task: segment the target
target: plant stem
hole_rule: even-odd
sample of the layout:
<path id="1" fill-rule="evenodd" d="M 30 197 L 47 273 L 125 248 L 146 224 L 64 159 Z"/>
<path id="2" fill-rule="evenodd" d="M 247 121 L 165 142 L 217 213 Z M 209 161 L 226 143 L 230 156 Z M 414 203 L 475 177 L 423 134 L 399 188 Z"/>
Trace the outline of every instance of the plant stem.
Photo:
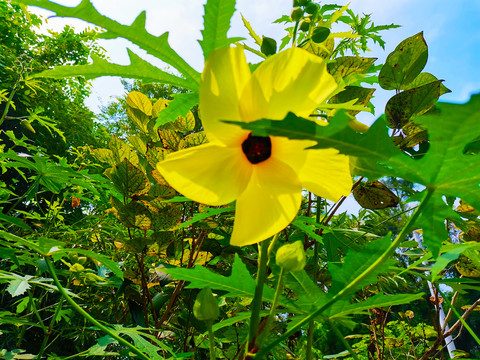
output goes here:
<path id="1" fill-rule="evenodd" d="M 0 126 L 2 125 L 5 119 L 12 101 L 13 97 L 16 92 L 17 83 L 14 87 L 8 99 L 4 110 L 1 118 L 0 119 Z"/>
<path id="2" fill-rule="evenodd" d="M 213 328 L 212 321 L 209 321 L 207 325 L 208 329 L 209 345 L 210 356 L 210 360 L 214 360 L 216 359 L 215 352 L 215 340 L 213 332 Z"/>
<path id="3" fill-rule="evenodd" d="M 268 257 L 268 253 L 269 241 L 265 240 L 260 244 L 259 251 L 257 281 L 254 297 L 252 301 L 251 308 L 250 328 L 249 329 L 248 345 L 246 349 L 247 353 L 255 347 L 255 339 L 257 334 L 258 328 L 260 321 L 260 312 L 262 308 L 263 287 L 265 282 L 267 265 Z"/>
<path id="4" fill-rule="evenodd" d="M 269 353 L 277 345 L 288 338 L 292 334 L 305 325 L 312 321 L 328 308 L 339 300 L 353 288 L 354 288 L 366 278 L 368 278 L 375 269 L 383 264 L 386 259 L 394 252 L 396 248 L 404 239 L 417 219 L 426 204 L 434 192 L 427 189 L 427 193 L 421 203 L 417 208 L 415 212 L 405 225 L 402 230 L 395 239 L 379 258 L 364 271 L 322 306 L 294 325 L 286 332 L 273 341 L 273 342 L 259 351 L 256 357 L 260 357 Z"/>
<path id="5" fill-rule="evenodd" d="M 128 348 L 133 352 L 138 355 L 143 359 L 148 360 L 151 359 L 144 354 L 136 347 L 105 326 L 95 319 L 77 304 L 68 294 L 61 284 L 58 278 L 54 267 L 49 257 L 45 257 L 46 264 L 59 291 L 71 306 L 81 315 L 87 320 L 95 326 L 106 333 L 110 336 L 117 340 L 120 344 Z"/>
<path id="6" fill-rule="evenodd" d="M 284 270 L 282 267 L 281 269 L 278 280 L 275 294 L 273 303 L 272 303 L 266 323 L 265 327 L 263 329 L 258 341 L 257 342 L 257 346 L 260 348 L 267 336 L 274 319 L 275 315 L 275 313 L 279 298 L 283 290 L 283 284 Z"/>
<path id="7" fill-rule="evenodd" d="M 338 339 L 339 339 L 346 348 L 354 360 L 359 360 L 359 359 L 356 354 L 353 350 L 349 344 L 345 339 L 343 335 L 338 329 L 333 322 L 329 321 L 330 325 Z"/>

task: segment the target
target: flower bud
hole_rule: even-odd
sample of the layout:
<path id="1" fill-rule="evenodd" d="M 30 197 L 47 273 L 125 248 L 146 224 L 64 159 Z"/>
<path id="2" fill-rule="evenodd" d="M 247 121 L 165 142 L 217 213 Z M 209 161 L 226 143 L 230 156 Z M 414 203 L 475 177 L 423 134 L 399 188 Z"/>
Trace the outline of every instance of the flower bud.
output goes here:
<path id="1" fill-rule="evenodd" d="M 214 321 L 219 315 L 218 301 L 213 295 L 212 290 L 208 287 L 204 287 L 198 294 L 194 303 L 193 310 L 194 315 L 198 320 L 205 321 Z"/>
<path id="2" fill-rule="evenodd" d="M 300 23 L 299 28 L 300 30 L 305 32 L 309 30 L 311 22 L 310 19 L 305 19 Z"/>
<path id="3" fill-rule="evenodd" d="M 305 7 L 305 11 L 308 13 L 313 15 L 319 11 L 320 7 L 318 4 L 314 3 L 310 3 Z"/>
<path id="4" fill-rule="evenodd" d="M 296 7 L 292 10 L 291 15 L 291 19 L 294 21 L 298 21 L 303 18 L 304 10 L 300 7 Z"/>
<path id="5" fill-rule="evenodd" d="M 277 265 L 284 269 L 284 271 L 291 272 L 300 271 L 305 267 L 306 263 L 306 256 L 304 250 L 302 241 L 296 241 L 295 243 L 283 245 L 277 250 L 276 257 L 276 261 Z"/>

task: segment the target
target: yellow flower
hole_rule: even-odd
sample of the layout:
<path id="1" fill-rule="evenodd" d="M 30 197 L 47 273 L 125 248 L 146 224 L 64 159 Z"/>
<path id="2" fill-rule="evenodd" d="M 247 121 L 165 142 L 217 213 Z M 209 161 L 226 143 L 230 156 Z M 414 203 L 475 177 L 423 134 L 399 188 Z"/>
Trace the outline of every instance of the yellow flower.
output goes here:
<path id="1" fill-rule="evenodd" d="M 176 152 L 167 156 L 166 160 L 158 163 L 157 168 L 171 186 L 190 199 L 209 205 L 224 205 L 236 200 L 236 215 L 230 244 L 240 246 L 257 243 L 284 229 L 295 217 L 300 207 L 303 188 L 325 198 L 336 201 L 343 195 L 349 195 L 351 188 L 351 180 L 348 157 L 340 154 L 335 149 L 305 150 L 312 142 L 276 137 L 257 137 L 237 126 L 225 123 L 220 120 L 229 120 L 249 122 L 260 119 L 282 120 L 289 111 L 306 118 L 336 89 L 336 83 L 326 70 L 326 64 L 322 59 L 299 48 L 293 48 L 269 57 L 252 74 L 242 48 L 224 48 L 213 51 L 207 60 L 201 79 L 200 92 L 200 106 L 203 126 L 209 143 Z"/>

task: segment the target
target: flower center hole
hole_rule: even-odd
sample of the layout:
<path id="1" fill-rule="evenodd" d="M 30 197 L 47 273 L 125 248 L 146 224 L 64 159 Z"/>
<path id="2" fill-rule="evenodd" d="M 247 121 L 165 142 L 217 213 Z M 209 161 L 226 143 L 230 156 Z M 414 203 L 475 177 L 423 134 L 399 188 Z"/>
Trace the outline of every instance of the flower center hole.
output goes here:
<path id="1" fill-rule="evenodd" d="M 245 155 L 249 161 L 253 164 L 257 164 L 268 159 L 271 155 L 271 150 L 272 146 L 270 137 L 252 136 L 251 132 L 248 137 L 242 144 L 242 149 Z"/>

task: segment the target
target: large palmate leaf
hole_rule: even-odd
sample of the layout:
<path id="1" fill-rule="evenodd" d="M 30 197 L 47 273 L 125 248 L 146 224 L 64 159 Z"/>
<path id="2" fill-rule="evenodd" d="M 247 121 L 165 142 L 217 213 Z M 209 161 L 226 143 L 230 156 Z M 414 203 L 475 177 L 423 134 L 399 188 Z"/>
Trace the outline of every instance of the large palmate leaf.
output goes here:
<path id="1" fill-rule="evenodd" d="M 103 76 L 119 76 L 123 78 L 128 78 L 139 79 L 146 83 L 151 83 L 155 82 L 168 84 L 189 89 L 196 89 L 192 86 L 192 82 L 180 77 L 168 73 L 152 65 L 135 54 L 131 50 L 127 49 L 130 61 L 130 65 L 120 65 L 108 62 L 108 61 L 92 55 L 93 63 L 88 65 L 68 66 L 60 66 L 50 70 L 45 71 L 35 75 L 35 77 L 42 77 L 63 78 L 71 76 L 83 76 L 87 79 L 92 79 Z"/>
<path id="2" fill-rule="evenodd" d="M 201 289 L 207 286 L 214 290 L 220 290 L 226 292 L 225 296 L 232 297 L 238 297 L 253 298 L 255 289 L 255 281 L 251 276 L 246 267 L 236 253 L 234 262 L 232 266 L 232 271 L 230 276 L 226 277 L 208 270 L 205 267 L 197 266 L 191 269 L 179 268 L 167 268 L 161 270 L 171 275 L 175 279 L 190 281 L 188 288 L 197 288 Z M 273 303 L 274 294 L 274 290 L 265 286 L 263 294 L 264 299 Z"/>
<path id="3" fill-rule="evenodd" d="M 145 28 L 146 15 L 145 11 L 140 14 L 131 25 L 122 25 L 101 14 L 97 11 L 89 0 L 82 0 L 78 6 L 74 7 L 63 6 L 51 1 L 45 0 L 17 0 L 16 2 L 27 5 L 36 6 L 55 12 L 56 16 L 63 17 L 72 17 L 80 19 L 96 25 L 106 30 L 100 37 L 110 39 L 121 37 L 130 41 L 154 56 L 175 68 L 182 74 L 189 83 L 188 89 L 198 89 L 200 77 L 199 73 L 195 70 L 178 55 L 170 46 L 168 42 L 168 32 L 158 36 L 154 36 L 148 33 Z M 81 75 L 75 69 L 75 67 L 70 67 L 71 75 Z M 118 71 L 118 65 L 114 65 L 109 71 Z M 107 64 L 101 64 L 106 68 Z"/>
<path id="4" fill-rule="evenodd" d="M 428 130 L 430 142 L 430 147 L 426 155 L 417 161 L 404 156 L 395 158 L 403 163 L 413 163 L 417 165 L 408 173 L 401 167 L 391 169 L 391 174 L 409 180 L 415 179 L 414 181 L 426 186 L 426 191 L 430 192 L 431 196 L 420 218 L 421 225 L 424 230 L 424 242 L 436 258 L 438 254 L 442 241 L 449 237 L 444 224 L 445 218 L 455 218 L 456 215 L 444 201 L 443 196 L 454 197 L 459 197 L 476 208 L 480 208 L 480 155 L 464 153 L 467 145 L 480 135 L 479 121 L 480 117 L 480 95 L 474 95 L 467 104 L 459 104 L 437 103 L 437 114 L 428 115 L 418 118 L 417 122 Z"/>
<path id="5" fill-rule="evenodd" d="M 227 32 L 230 27 L 230 20 L 235 10 L 235 0 L 208 0 L 204 7 L 205 11 L 204 18 L 204 30 L 202 30 L 202 34 L 203 38 L 199 42 L 202 48 L 205 59 L 206 60 L 211 51 L 217 48 L 226 47 L 230 44 L 237 41 L 242 40 L 242 38 L 227 38 Z"/>
<path id="6" fill-rule="evenodd" d="M 428 130 L 430 146 L 426 156 L 415 160 L 395 148 L 388 136 L 385 121 L 380 117 L 365 134 L 357 133 L 349 127 L 345 115 L 335 116 L 330 126 L 320 126 L 311 121 L 289 114 L 283 121 L 261 120 L 250 123 L 238 124 L 244 128 L 252 130 L 256 135 L 263 136 L 274 135 L 303 140 L 312 140 L 318 143 L 312 148 L 337 148 L 340 152 L 357 158 L 354 173 L 370 177 L 395 176 L 425 186 L 429 195 L 420 219 L 421 224 L 425 232 L 425 243 L 436 257 L 442 241 L 446 239 L 448 235 L 444 225 L 445 218 L 455 218 L 455 214 L 445 202 L 442 196 L 460 197 L 476 208 L 480 208 L 480 156 L 465 151 L 480 135 L 478 124 L 480 116 L 480 95 L 474 95 L 468 103 L 462 105 L 443 103 L 437 103 L 437 112 L 417 118 L 416 122 Z"/>

